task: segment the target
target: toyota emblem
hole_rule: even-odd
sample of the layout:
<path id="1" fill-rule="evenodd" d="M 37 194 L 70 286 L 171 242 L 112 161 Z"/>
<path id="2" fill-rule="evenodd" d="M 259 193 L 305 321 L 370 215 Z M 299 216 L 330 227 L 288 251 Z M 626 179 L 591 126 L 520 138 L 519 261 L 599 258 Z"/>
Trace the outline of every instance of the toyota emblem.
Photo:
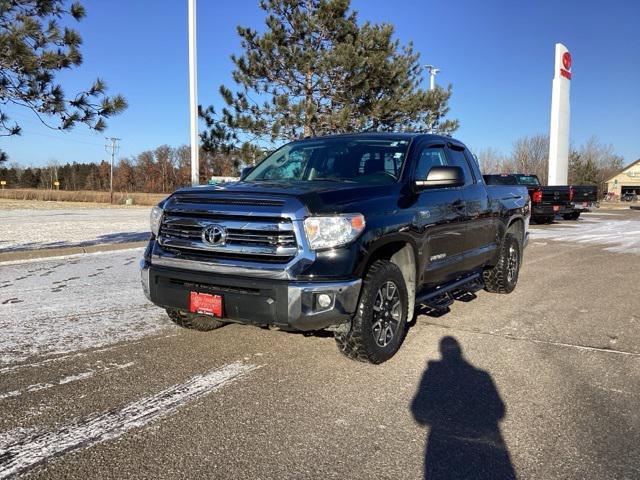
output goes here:
<path id="1" fill-rule="evenodd" d="M 222 226 L 215 224 L 214 225 L 210 225 L 203 229 L 202 234 L 202 241 L 206 244 L 212 246 L 220 246 L 224 245 L 226 240 L 227 234 L 226 229 Z"/>

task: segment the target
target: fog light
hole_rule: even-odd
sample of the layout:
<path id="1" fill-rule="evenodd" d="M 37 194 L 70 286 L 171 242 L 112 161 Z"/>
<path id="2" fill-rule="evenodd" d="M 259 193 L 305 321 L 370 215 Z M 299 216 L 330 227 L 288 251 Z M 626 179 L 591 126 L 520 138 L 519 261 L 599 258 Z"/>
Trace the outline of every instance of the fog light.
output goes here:
<path id="1" fill-rule="evenodd" d="M 324 309 L 330 307 L 332 303 L 332 296 L 328 294 L 324 293 L 317 295 L 317 304 L 319 307 Z"/>

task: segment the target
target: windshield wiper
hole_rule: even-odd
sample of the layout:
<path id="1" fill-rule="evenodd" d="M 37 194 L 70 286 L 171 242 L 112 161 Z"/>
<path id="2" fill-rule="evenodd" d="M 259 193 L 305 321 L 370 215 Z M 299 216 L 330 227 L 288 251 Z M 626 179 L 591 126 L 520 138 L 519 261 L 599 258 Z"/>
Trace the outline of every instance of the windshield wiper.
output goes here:
<path id="1" fill-rule="evenodd" d="M 353 180 L 352 180 L 340 177 L 331 176 L 327 177 L 317 177 L 310 181 L 336 181 L 340 182 L 357 183 Z"/>

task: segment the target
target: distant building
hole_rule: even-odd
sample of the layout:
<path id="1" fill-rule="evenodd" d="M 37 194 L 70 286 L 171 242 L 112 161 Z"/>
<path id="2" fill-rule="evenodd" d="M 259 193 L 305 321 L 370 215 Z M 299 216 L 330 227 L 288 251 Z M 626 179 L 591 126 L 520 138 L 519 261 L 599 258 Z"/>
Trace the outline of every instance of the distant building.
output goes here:
<path id="1" fill-rule="evenodd" d="M 606 181 L 607 187 L 607 191 L 610 193 L 615 193 L 618 197 L 627 193 L 635 193 L 640 195 L 640 159 L 627 166 L 619 173 L 617 175 Z"/>

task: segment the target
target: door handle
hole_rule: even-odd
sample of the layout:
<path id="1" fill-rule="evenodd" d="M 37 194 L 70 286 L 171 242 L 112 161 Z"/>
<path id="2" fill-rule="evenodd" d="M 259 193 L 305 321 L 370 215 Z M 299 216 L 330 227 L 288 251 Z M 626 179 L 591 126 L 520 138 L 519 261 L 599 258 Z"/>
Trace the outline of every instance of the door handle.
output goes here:
<path id="1" fill-rule="evenodd" d="M 464 210 L 466 207 L 466 202 L 465 202 L 461 200 L 457 200 L 453 202 L 452 207 L 456 210 Z"/>

